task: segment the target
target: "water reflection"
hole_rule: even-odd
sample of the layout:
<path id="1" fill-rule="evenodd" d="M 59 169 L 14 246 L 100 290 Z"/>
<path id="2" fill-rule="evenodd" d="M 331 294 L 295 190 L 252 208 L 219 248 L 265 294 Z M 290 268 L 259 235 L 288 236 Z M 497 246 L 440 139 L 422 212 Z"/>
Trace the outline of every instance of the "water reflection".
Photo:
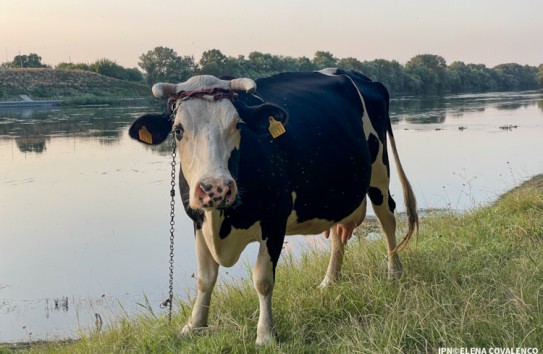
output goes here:
<path id="1" fill-rule="evenodd" d="M 0 109 L 0 140 L 8 140 L 15 139 L 17 146 L 22 153 L 44 153 L 52 137 L 73 137 L 79 139 L 96 141 L 104 145 L 117 144 L 122 137 L 123 129 L 137 117 L 145 113 L 157 111 L 157 107 L 144 106 L 140 107 L 96 108 L 61 108 L 55 107 L 18 110 L 10 109 Z M 164 155 L 170 150 L 167 146 L 154 146 L 148 148 Z"/>
<path id="2" fill-rule="evenodd" d="M 169 245 L 170 173 L 169 144 L 149 147 L 130 140 L 126 131 L 134 118 L 146 112 L 159 112 L 161 107 L 134 107 L 0 111 L 0 232 L 2 244 L 0 248 L 0 341 L 27 340 L 30 332 L 34 339 L 55 336 L 61 338 L 77 336 L 77 327 L 94 328 L 98 313 L 106 324 L 124 315 L 123 311 L 136 315 L 147 297 L 156 313 L 161 313 L 158 305 L 166 298 Z M 427 99 L 411 98 L 394 99 L 391 103 L 391 114 L 395 122 L 395 136 L 404 167 L 414 188 L 420 208 L 441 208 L 464 209 L 486 202 L 533 174 L 542 172 L 543 128 L 543 93 L 500 93 L 477 95 L 461 95 Z M 196 270 L 192 224 L 180 209 L 176 221 L 175 295 L 184 299 L 197 285 L 192 275 Z M 247 275 L 246 270 L 257 252 L 257 245 L 250 245 L 237 269 L 229 269 L 219 275 L 224 282 Z M 391 190 L 401 210 L 401 188 L 393 170 Z M 296 253 L 308 239 L 289 238 L 289 244 Z M 124 310 L 119 311 L 118 299 Z"/>
<path id="3" fill-rule="evenodd" d="M 137 116 L 149 112 L 157 112 L 162 108 L 157 105 L 153 107 L 146 106 L 136 107 L 98 108 L 60 108 L 56 107 L 23 109 L 0 109 L 0 139 L 15 139 L 20 152 L 31 153 L 44 153 L 51 138 L 60 136 L 94 140 L 106 145 L 118 143 L 121 138 L 123 128 L 132 122 Z M 485 109 L 494 108 L 501 111 L 510 111 L 537 105 L 539 109 L 543 111 L 543 102 L 540 92 L 517 93 L 466 94 L 437 97 L 404 97 L 391 100 L 390 110 L 392 118 L 395 122 L 408 122 L 412 124 L 444 124 L 448 118 L 459 118 L 471 113 L 478 112 L 483 113 Z M 147 148 L 162 154 L 168 153 L 170 149 L 166 144 L 159 146 L 151 146 Z"/>
<path id="4" fill-rule="evenodd" d="M 51 140 L 49 137 L 31 136 L 27 136 L 23 137 L 19 137 L 15 138 L 16 144 L 20 151 L 24 153 L 43 153 L 46 149 L 46 143 Z"/>
<path id="5" fill-rule="evenodd" d="M 462 117 L 466 114 L 477 113 L 481 113 L 488 109 L 495 109 L 505 111 L 511 111 L 536 105 L 543 111 L 543 102 L 541 98 L 542 93 L 538 91 L 531 91 L 529 92 L 513 92 L 478 94 L 469 94 L 429 97 L 407 97 L 392 99 L 390 107 L 391 116 L 394 121 L 407 121 L 414 124 L 444 124 L 447 118 L 458 118 Z"/>
<path id="6" fill-rule="evenodd" d="M 444 112 L 445 102 L 444 97 L 430 98 L 413 98 L 409 97 L 393 100 L 391 100 L 390 110 L 392 119 L 402 121 L 408 120 L 413 123 L 418 124 L 444 123 L 446 117 Z"/>

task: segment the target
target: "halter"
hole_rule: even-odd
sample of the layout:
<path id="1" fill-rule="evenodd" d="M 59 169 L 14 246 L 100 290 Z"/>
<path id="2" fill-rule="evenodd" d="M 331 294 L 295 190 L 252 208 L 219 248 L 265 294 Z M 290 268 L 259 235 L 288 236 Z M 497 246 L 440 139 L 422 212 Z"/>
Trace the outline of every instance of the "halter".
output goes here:
<path id="1" fill-rule="evenodd" d="M 220 88 L 212 88 L 210 89 L 200 90 L 186 91 L 182 91 L 174 95 L 170 95 L 168 100 L 167 107 L 170 112 L 174 113 L 176 109 L 176 104 L 178 100 L 186 101 L 193 98 L 210 99 L 213 101 L 218 101 L 224 99 L 234 100 L 238 95 L 237 93 L 231 90 L 224 89 Z"/>

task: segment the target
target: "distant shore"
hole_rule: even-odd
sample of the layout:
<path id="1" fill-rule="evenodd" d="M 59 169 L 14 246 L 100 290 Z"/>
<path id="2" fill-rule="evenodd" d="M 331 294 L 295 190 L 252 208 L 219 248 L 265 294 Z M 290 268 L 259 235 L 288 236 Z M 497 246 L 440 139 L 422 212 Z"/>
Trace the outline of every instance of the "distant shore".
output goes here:
<path id="1" fill-rule="evenodd" d="M 122 101 L 128 98 L 144 99 L 151 98 L 151 91 L 147 84 L 115 79 L 87 71 L 77 70 L 31 69 L 9 69 L 0 71 L 0 107 L 26 107 L 64 105 L 99 104 Z"/>
<path id="2" fill-rule="evenodd" d="M 21 100 L 19 101 L 0 101 L 0 109 L 11 108 L 17 108 L 40 107 L 46 107 L 59 106 L 62 102 L 62 100 L 33 100 L 29 101 L 25 100 Z"/>

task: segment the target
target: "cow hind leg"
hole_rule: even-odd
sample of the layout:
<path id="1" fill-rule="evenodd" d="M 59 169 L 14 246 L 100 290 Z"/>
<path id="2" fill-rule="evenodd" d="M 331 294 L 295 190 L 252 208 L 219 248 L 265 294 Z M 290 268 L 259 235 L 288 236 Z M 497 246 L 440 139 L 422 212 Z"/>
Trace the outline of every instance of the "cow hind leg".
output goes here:
<path id="1" fill-rule="evenodd" d="M 331 255 L 326 273 L 324 278 L 320 285 L 321 288 L 325 288 L 329 286 L 336 281 L 339 277 L 343 261 L 345 248 L 345 243 L 342 241 L 340 233 L 337 230 L 336 225 L 330 229 L 331 239 Z"/>
<path id="2" fill-rule="evenodd" d="M 346 224 L 342 224 L 334 225 L 329 231 L 325 232 L 325 236 L 327 239 L 331 233 L 331 254 L 327 270 L 324 278 L 320 285 L 321 289 L 327 287 L 338 280 L 343 262 L 346 243 L 350 239 L 355 228 L 362 223 L 366 215 L 367 199 L 364 197 L 357 220 L 354 222 L 350 222 Z"/>
<path id="3" fill-rule="evenodd" d="M 208 248 L 201 230 L 197 230 L 195 241 L 198 269 L 198 290 L 196 299 L 189 322 L 182 328 L 182 333 L 186 333 L 199 328 L 206 327 L 208 323 L 209 308 L 213 289 L 217 279 L 219 265 L 213 258 Z"/>
<path id="4" fill-rule="evenodd" d="M 388 254 L 388 260 L 387 264 L 388 268 L 388 277 L 392 280 L 397 279 L 401 276 L 403 268 L 398 254 L 396 250 L 396 221 L 394 213 L 395 207 L 395 203 L 390 194 L 388 187 L 388 183 L 379 187 L 374 187 L 370 185 L 370 188 L 368 193 L 374 210 L 385 235 Z"/>

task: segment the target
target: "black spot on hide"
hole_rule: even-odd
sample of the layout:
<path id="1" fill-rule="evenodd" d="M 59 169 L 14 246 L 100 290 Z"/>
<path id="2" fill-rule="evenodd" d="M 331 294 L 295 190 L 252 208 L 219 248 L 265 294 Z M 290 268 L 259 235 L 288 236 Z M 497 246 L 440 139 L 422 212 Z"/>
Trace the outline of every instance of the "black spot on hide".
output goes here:
<path id="1" fill-rule="evenodd" d="M 393 213 L 394 213 L 396 206 L 396 204 L 394 200 L 390 194 L 390 192 L 389 191 L 389 196 L 388 200 L 389 206 L 389 210 Z"/>
<path id="2" fill-rule="evenodd" d="M 383 163 L 386 168 L 387 172 L 387 177 L 390 178 L 390 164 L 389 162 L 387 149 L 384 149 L 382 157 Z"/>
<path id="3" fill-rule="evenodd" d="M 222 223 L 219 231 L 219 235 L 221 239 L 224 239 L 225 238 L 231 233 L 232 227 L 230 220 L 227 218 L 225 218 Z"/>
<path id="4" fill-rule="evenodd" d="M 382 192 L 377 188 L 373 187 L 370 186 L 368 192 L 369 197 L 373 204 L 378 206 L 383 204 L 384 199 L 383 196 Z"/>
<path id="5" fill-rule="evenodd" d="M 380 144 L 379 140 L 374 134 L 370 134 L 367 140 L 368 145 L 372 162 L 373 163 L 376 161 L 379 150 L 379 146 Z"/>

